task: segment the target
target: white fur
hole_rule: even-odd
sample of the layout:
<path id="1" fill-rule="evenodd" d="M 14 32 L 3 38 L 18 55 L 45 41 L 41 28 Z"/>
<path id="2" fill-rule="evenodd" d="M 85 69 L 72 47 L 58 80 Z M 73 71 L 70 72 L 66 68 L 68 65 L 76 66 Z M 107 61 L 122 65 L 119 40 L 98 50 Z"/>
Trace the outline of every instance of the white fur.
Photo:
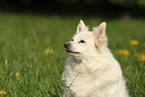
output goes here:
<path id="1" fill-rule="evenodd" d="M 78 60 L 77 60 L 75 55 L 73 55 L 66 60 L 65 64 L 65 68 L 63 73 L 62 78 L 65 82 L 66 87 L 64 90 L 63 97 L 128 97 L 128 93 L 126 89 L 125 82 L 124 78 L 123 78 L 121 69 L 119 64 L 113 56 L 107 46 L 107 40 L 106 33 L 105 28 L 106 30 L 106 24 L 105 22 L 101 24 L 96 28 L 93 28 L 93 31 L 88 31 L 88 26 L 87 28 L 82 20 L 81 20 L 78 26 L 77 31 L 73 38 L 74 41 L 69 42 L 71 45 L 71 51 L 80 52 L 83 57 Z M 81 40 L 85 40 L 86 43 L 82 43 L 78 42 Z"/>

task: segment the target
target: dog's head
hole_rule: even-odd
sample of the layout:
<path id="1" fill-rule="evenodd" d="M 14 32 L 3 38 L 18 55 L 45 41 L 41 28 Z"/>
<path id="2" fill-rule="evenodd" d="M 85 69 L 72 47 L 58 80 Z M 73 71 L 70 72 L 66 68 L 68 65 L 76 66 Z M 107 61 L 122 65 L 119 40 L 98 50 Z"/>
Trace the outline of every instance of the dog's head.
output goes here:
<path id="1" fill-rule="evenodd" d="M 101 23 L 98 27 L 94 28 L 93 27 L 93 31 L 88 31 L 88 27 L 86 26 L 85 25 L 83 21 L 81 20 L 79 24 L 78 25 L 77 30 L 75 35 L 73 36 L 72 41 L 68 42 L 64 44 L 64 47 L 68 54 L 73 55 L 71 56 L 75 56 L 76 59 L 81 59 L 84 57 L 82 56 L 87 56 L 102 52 L 102 48 L 103 49 L 107 47 L 107 39 L 105 29 L 106 31 L 106 24 L 105 22 Z"/>

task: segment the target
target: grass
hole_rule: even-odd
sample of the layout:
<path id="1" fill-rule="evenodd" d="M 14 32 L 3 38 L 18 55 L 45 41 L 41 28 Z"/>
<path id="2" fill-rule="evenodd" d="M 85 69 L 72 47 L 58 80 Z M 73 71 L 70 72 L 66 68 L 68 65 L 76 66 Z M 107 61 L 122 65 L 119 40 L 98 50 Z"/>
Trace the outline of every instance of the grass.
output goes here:
<path id="1" fill-rule="evenodd" d="M 64 43 L 71 40 L 71 38 L 75 32 L 80 19 L 83 19 L 86 24 L 89 25 L 91 31 L 93 26 L 98 26 L 101 22 L 106 21 L 107 23 L 107 27 L 108 45 L 115 57 L 120 62 L 124 77 L 127 82 L 127 87 L 131 96 L 132 97 L 145 97 L 145 62 L 139 60 L 135 53 L 145 54 L 145 20 L 143 19 L 137 19 L 131 18 L 127 19 L 119 18 L 115 18 L 110 20 L 106 19 L 97 18 L 93 16 L 87 18 L 79 16 L 66 16 L 66 17 L 59 15 L 51 15 L 47 16 L 43 15 L 18 14 L 12 14 L 4 13 L 0 12 L 0 91 L 4 91 L 7 93 L 0 96 L 13 97 L 43 97 L 58 97 L 63 88 L 61 81 L 61 75 L 63 71 L 65 59 L 68 57 L 63 48 Z M 129 51 L 129 55 L 123 55 L 114 52 L 121 49 L 125 49 Z M 137 40 L 140 44 L 136 46 L 130 45 L 130 40 Z M 55 52 L 45 54 L 45 50 L 51 50 Z M 17 78 L 15 75 L 16 73 L 20 74 Z"/>

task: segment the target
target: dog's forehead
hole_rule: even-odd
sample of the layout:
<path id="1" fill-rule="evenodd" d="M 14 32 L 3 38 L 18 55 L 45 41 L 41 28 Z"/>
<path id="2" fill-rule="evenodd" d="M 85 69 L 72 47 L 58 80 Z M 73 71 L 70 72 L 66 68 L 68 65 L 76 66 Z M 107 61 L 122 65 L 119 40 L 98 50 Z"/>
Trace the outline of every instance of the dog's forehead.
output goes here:
<path id="1" fill-rule="evenodd" d="M 79 33 L 74 35 L 73 39 L 87 39 L 92 38 L 93 34 L 92 36 L 92 32 L 81 32 Z"/>

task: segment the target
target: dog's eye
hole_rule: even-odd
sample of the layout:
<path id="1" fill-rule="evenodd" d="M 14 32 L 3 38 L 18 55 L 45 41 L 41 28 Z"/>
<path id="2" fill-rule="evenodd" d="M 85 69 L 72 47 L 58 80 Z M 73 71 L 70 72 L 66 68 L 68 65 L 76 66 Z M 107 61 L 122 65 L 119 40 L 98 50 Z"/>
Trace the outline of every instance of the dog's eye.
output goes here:
<path id="1" fill-rule="evenodd" d="M 81 40 L 80 43 L 87 43 L 83 40 Z"/>

